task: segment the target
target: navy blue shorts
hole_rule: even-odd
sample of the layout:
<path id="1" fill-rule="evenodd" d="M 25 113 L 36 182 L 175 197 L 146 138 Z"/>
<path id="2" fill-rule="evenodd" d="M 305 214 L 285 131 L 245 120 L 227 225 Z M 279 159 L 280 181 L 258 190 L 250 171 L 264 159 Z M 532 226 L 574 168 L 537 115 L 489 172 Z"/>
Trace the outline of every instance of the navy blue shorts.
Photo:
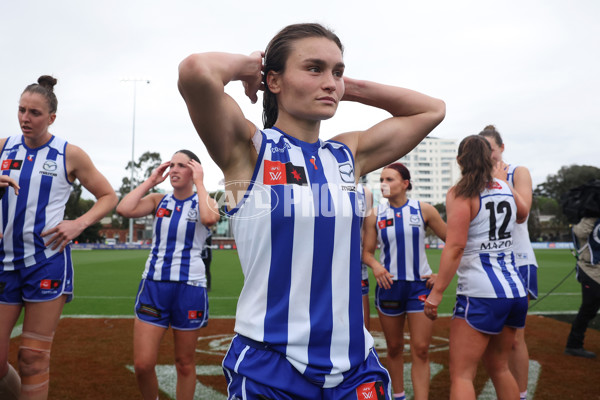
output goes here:
<path id="1" fill-rule="evenodd" d="M 178 330 L 194 330 L 207 325 L 209 315 L 207 291 L 204 287 L 191 285 L 184 282 L 158 281 L 143 279 L 141 280 L 135 305 L 135 311 L 137 318 L 144 322 L 166 328 L 171 327 Z"/>
<path id="2" fill-rule="evenodd" d="M 382 314 L 390 316 L 398 316 L 407 313 L 423 312 L 424 308 L 424 303 L 431 290 L 426 287 L 426 281 L 410 281 L 398 280 L 393 283 L 390 289 L 383 289 L 377 284 L 375 296 L 375 305 Z"/>
<path id="3" fill-rule="evenodd" d="M 344 380 L 335 387 L 325 388 L 309 379 L 294 368 L 282 353 L 270 349 L 269 346 L 236 334 L 233 340 L 223 362 L 223 368 L 227 382 L 229 399 L 316 400 L 320 399 L 333 400 L 383 400 L 391 399 L 391 386 L 388 372 L 380 363 L 374 349 L 369 353 L 368 358 L 360 365 L 354 369 L 344 373 Z"/>
<path id="4" fill-rule="evenodd" d="M 71 301 L 73 297 L 73 266 L 71 258 L 71 251 L 70 246 L 67 246 L 64 251 L 58 253 L 41 263 L 28 267 L 10 271 L 0 271 L 0 304 L 18 305 L 24 302 L 44 302 L 53 300 L 63 295 L 67 295 L 67 302 Z"/>
<path id="5" fill-rule="evenodd" d="M 457 295 L 453 318 L 458 318 L 465 319 L 468 324 L 477 331 L 488 334 L 499 334 L 505 326 L 516 328 L 524 328 L 526 320 L 528 305 L 527 297 L 513 298 L 485 298 L 469 297 L 461 295 Z"/>
<path id="6" fill-rule="evenodd" d="M 521 266 L 517 268 L 517 269 L 523 280 L 525 287 L 529 294 L 530 298 L 537 299 L 538 295 L 537 266 L 533 265 L 524 265 L 526 266 Z"/>

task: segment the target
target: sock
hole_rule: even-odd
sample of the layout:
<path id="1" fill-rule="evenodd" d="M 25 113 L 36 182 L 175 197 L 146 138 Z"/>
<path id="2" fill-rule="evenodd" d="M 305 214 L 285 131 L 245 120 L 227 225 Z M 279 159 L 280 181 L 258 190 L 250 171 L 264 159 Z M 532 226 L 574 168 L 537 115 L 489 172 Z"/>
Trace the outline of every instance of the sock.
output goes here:
<path id="1" fill-rule="evenodd" d="M 396 400 L 404 400 L 406 399 L 404 390 L 403 392 L 399 393 L 394 393 L 393 395 L 393 399 Z"/>
<path id="2" fill-rule="evenodd" d="M 524 390 L 526 391 L 520 393 L 520 400 L 527 400 L 527 390 Z"/>

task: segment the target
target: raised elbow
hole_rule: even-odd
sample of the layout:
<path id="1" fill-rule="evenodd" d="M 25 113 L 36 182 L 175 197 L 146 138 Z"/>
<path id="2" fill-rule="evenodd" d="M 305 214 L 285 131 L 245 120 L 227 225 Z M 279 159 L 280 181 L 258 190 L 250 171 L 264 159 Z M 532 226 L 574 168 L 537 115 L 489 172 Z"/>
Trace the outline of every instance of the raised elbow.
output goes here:
<path id="1" fill-rule="evenodd" d="M 207 215 L 203 216 L 201 216 L 201 223 L 206 226 L 209 227 L 215 225 L 220 219 L 220 215 L 213 212 L 211 212 Z"/>
<path id="2" fill-rule="evenodd" d="M 181 92 L 185 91 L 183 90 L 190 85 L 196 85 L 201 84 L 203 80 L 202 78 L 209 75 L 207 66 L 203 59 L 202 54 L 192 54 L 184 59 L 179 65 L 178 71 L 179 75 L 178 85 Z"/>
<path id="3" fill-rule="evenodd" d="M 443 100 L 439 99 L 435 99 L 434 101 L 434 105 L 432 115 L 436 122 L 436 125 L 442 122 L 445 117 L 446 113 L 446 104 Z"/>

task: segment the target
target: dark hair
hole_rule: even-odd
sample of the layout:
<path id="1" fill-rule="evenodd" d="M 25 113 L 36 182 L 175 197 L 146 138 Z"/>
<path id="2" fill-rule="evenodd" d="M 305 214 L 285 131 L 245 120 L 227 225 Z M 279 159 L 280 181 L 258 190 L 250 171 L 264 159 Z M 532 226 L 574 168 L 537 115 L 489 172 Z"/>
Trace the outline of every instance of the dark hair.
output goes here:
<path id="1" fill-rule="evenodd" d="M 284 28 L 271 39 L 265 51 L 264 61 L 263 82 L 265 87 L 263 97 L 263 123 L 265 129 L 273 127 L 278 117 L 278 108 L 276 96 L 269 89 L 267 83 L 267 77 L 270 70 L 279 73 L 284 72 L 285 65 L 292 48 L 293 42 L 301 39 L 313 37 L 323 37 L 329 39 L 334 42 L 343 54 L 343 46 L 339 38 L 330 30 L 319 24 L 313 23 L 303 23 L 290 25 Z"/>
<path id="2" fill-rule="evenodd" d="M 38 78 L 38 83 L 29 84 L 25 89 L 22 94 L 26 92 L 32 93 L 36 93 L 42 95 L 46 99 L 48 106 L 50 114 L 56 113 L 57 109 L 58 101 L 54 93 L 53 88 L 56 84 L 58 80 L 53 77 L 48 75 L 43 75 Z"/>
<path id="3" fill-rule="evenodd" d="M 493 138 L 496 145 L 500 147 L 503 145 L 503 141 L 501 136 L 499 132 L 496 129 L 494 125 L 488 125 L 478 134 L 481 136 L 492 138 Z"/>
<path id="4" fill-rule="evenodd" d="M 399 162 L 396 162 L 384 167 L 384 169 L 388 168 L 396 171 L 401 175 L 402 179 L 410 181 L 409 182 L 407 189 L 407 190 L 411 190 L 412 188 L 412 183 L 410 182 L 411 177 L 409 171 L 405 165 Z"/>
<path id="5" fill-rule="evenodd" d="M 482 136 L 476 135 L 470 135 L 463 139 L 459 145 L 458 152 L 457 161 L 461 169 L 462 176 L 455 187 L 455 193 L 457 197 L 460 196 L 468 198 L 478 195 L 493 178 L 492 174 L 494 165 L 491 156 L 492 151 L 490 143 Z"/>
<path id="6" fill-rule="evenodd" d="M 175 153 L 175 154 L 180 153 L 182 153 L 189 157 L 189 158 L 198 162 L 199 163 L 201 163 L 197 155 L 191 151 L 186 149 L 183 149 L 176 152 Z"/>

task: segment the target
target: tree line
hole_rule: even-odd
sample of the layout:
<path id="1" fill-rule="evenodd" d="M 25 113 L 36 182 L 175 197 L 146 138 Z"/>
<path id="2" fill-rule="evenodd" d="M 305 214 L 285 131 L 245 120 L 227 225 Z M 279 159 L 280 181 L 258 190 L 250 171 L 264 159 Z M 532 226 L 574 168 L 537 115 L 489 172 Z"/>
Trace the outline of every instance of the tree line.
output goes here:
<path id="1" fill-rule="evenodd" d="M 571 241 L 570 226 L 562 212 L 561 199 L 569 190 L 595 179 L 600 179 L 600 168 L 587 165 L 571 165 L 561 167 L 556 174 L 547 176 L 546 181 L 536 186 L 533 191 L 533 201 L 528 224 L 531 241 Z M 162 163 L 160 153 L 148 151 L 141 155 L 136 162 L 129 161 L 125 168 L 127 176 L 123 177 L 121 185 L 117 191 L 120 199 L 148 178 L 154 169 Z M 65 219 L 75 219 L 91 208 L 95 201 L 81 198 L 82 188 L 79 183 L 75 182 L 65 210 Z M 82 243 L 89 242 L 100 242 L 104 239 L 100 234 L 101 224 L 97 223 L 87 228 L 76 240 Z M 110 216 L 112 227 L 128 228 L 129 220 L 114 214 Z M 434 205 L 445 220 L 445 204 L 441 203 Z M 130 174 L 133 169 L 133 180 Z M 153 192 L 158 191 L 154 187 Z"/>

